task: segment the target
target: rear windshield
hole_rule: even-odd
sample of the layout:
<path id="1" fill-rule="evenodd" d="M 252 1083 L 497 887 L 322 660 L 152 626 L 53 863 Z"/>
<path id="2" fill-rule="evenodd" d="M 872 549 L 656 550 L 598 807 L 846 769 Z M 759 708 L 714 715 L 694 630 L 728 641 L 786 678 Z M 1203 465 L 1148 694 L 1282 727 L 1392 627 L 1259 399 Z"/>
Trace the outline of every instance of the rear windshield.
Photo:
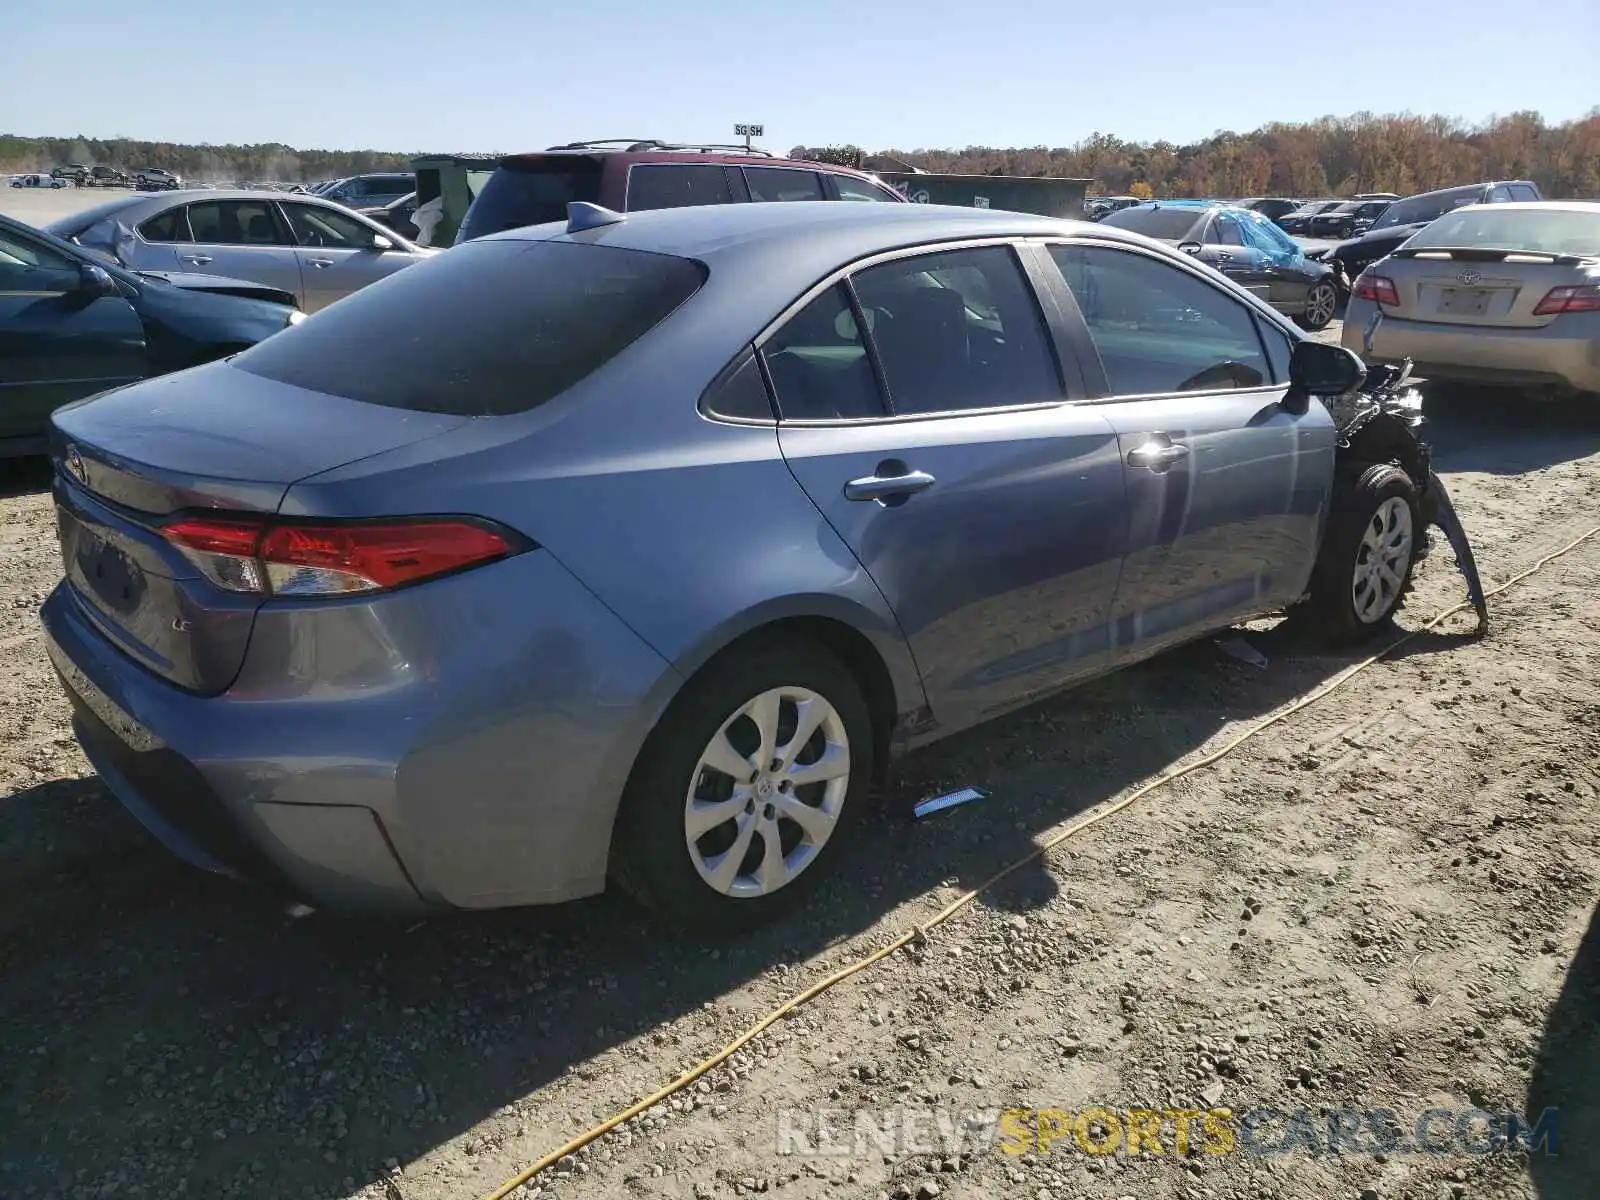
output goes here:
<path id="1" fill-rule="evenodd" d="M 1374 230 L 1409 224 L 1419 224 L 1432 221 L 1456 208 L 1477 202 L 1481 194 L 1481 189 L 1477 187 L 1468 187 L 1416 196 L 1393 203 L 1373 225 Z"/>
<path id="2" fill-rule="evenodd" d="M 1447 214 L 1421 230 L 1406 243 L 1408 249 L 1458 249 L 1477 248 L 1588 256 L 1600 254 L 1600 207 L 1593 213 L 1565 211 L 1519 210 L 1494 207 Z"/>
<path id="3" fill-rule="evenodd" d="M 472 203 L 455 239 L 459 243 L 514 228 L 567 219 L 567 206 L 571 201 L 599 202 L 602 164 L 598 158 L 578 155 L 559 155 L 541 158 L 507 160 L 496 169 Z"/>
<path id="4" fill-rule="evenodd" d="M 705 281 L 705 267 L 693 260 L 632 250 L 580 244 L 496 240 L 457 247 L 361 290 L 230 360 L 235 367 L 265 378 L 332 395 L 396 408 L 471 416 L 523 413 L 553 398 L 611 360 L 692 296 Z"/>
<path id="5" fill-rule="evenodd" d="M 1100 224 L 1133 231 L 1158 239 L 1181 239 L 1196 225 L 1202 210 L 1179 208 L 1153 208 L 1133 207 L 1119 210 L 1105 217 Z"/>

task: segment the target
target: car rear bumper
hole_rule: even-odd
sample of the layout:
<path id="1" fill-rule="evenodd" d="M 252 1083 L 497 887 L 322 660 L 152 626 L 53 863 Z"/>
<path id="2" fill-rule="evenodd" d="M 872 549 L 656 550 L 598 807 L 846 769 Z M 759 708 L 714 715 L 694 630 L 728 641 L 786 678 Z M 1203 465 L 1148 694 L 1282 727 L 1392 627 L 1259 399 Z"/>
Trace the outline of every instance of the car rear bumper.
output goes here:
<path id="1" fill-rule="evenodd" d="M 1413 360 L 1415 375 L 1420 378 L 1506 386 L 1551 386 L 1600 393 L 1600 314 L 1568 314 L 1541 328 L 1514 329 L 1412 321 L 1386 315 L 1377 331 L 1370 354 L 1363 349 L 1364 327 L 1375 307 L 1372 301 L 1352 299 L 1345 316 L 1343 346 L 1377 362 L 1397 362 L 1408 357 Z"/>
<path id="2" fill-rule="evenodd" d="M 251 880 L 318 907 L 343 910 L 414 911 L 563 901 L 602 890 L 616 802 L 643 737 L 676 687 L 676 674 L 548 555 L 537 551 L 462 575 L 366 601 L 263 608 L 239 682 L 221 696 L 203 697 L 179 689 L 133 663 L 86 619 L 68 584 L 59 585 L 42 608 L 47 648 L 73 708 L 75 730 L 89 760 L 124 806 L 173 852 L 201 868 Z"/>

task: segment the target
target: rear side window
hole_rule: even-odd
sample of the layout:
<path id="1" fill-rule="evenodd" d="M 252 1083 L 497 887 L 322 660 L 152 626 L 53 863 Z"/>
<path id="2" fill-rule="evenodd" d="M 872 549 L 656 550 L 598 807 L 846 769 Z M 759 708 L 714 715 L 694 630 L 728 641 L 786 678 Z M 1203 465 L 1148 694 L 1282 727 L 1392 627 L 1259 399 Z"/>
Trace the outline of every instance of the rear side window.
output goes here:
<path id="1" fill-rule="evenodd" d="M 759 202 L 818 201 L 825 199 L 819 176 L 814 172 L 796 169 L 745 167 L 742 172 L 750 190 L 751 201 Z"/>
<path id="2" fill-rule="evenodd" d="M 1197 223 L 1197 211 L 1193 208 L 1129 207 L 1112 213 L 1103 219 L 1104 224 L 1111 227 L 1125 229 L 1158 239 L 1176 240 L 1187 236 Z"/>
<path id="3" fill-rule="evenodd" d="M 692 296 L 707 278 L 704 265 L 689 259 L 610 247 L 546 242 L 497 241 L 460 246 L 366 288 L 230 360 L 234 366 L 256 375 L 307 389 L 389 407 L 472 416 L 504 415 L 526 411 L 554 398 L 614 358 Z"/>
<path id="4" fill-rule="evenodd" d="M 732 195 L 723 167 L 716 165 L 695 165 L 635 163 L 629 169 L 626 207 L 631 211 L 723 204 L 732 202 Z"/>
<path id="5" fill-rule="evenodd" d="M 885 408 L 871 361 L 855 317 L 849 293 L 841 284 L 822 292 L 784 324 L 763 346 L 762 356 L 784 420 L 834 420 L 885 416 Z"/>
<path id="6" fill-rule="evenodd" d="M 186 242 L 191 240 L 185 207 L 179 206 L 146 220 L 138 229 L 146 241 L 163 243 Z"/>
<path id="7" fill-rule="evenodd" d="M 242 245 L 286 245 L 291 243 L 286 230 L 282 229 L 270 201 L 243 201 L 203 202 L 188 206 L 188 217 L 193 240 L 198 243 Z"/>
<path id="8" fill-rule="evenodd" d="M 838 198 L 842 201 L 873 202 L 898 202 L 899 197 L 886 189 L 859 178 L 840 174 L 829 175 L 837 191 Z"/>
<path id="9" fill-rule="evenodd" d="M 572 202 L 599 202 L 601 189 L 602 162 L 593 156 L 555 155 L 544 158 L 509 160 L 498 167 L 478 191 L 456 236 L 457 244 L 510 229 L 568 219 L 567 205 Z"/>

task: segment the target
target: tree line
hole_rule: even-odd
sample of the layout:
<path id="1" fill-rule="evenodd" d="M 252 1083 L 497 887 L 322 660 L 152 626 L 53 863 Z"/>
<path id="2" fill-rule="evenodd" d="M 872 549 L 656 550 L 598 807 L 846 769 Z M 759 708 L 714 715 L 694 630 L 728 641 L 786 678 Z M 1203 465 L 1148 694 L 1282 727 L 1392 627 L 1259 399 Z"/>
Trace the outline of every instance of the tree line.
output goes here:
<path id="1" fill-rule="evenodd" d="M 1269 195 L 1308 197 L 1387 192 L 1407 195 L 1442 187 L 1494 179 L 1531 179 L 1551 198 L 1600 198 L 1600 107 L 1578 119 L 1550 125 L 1537 112 L 1517 112 L 1473 126 L 1442 116 L 1357 114 L 1297 124 L 1273 123 L 1248 133 L 1222 132 L 1188 145 L 1131 142 L 1098 132 L 1072 146 L 1015 148 L 973 146 L 958 150 L 886 150 L 880 154 L 932 172 L 1092 179 L 1091 194 L 1151 194 L 1158 198 Z M 793 148 L 792 156 L 856 167 L 875 156 L 854 145 Z"/>
<path id="2" fill-rule="evenodd" d="M 374 151 L 349 151 L 298 149 L 282 144 L 226 145 L 199 145 L 118 138 L 114 139 L 29 137 L 0 134 L 0 173 L 46 172 L 61 164 L 104 165 L 130 172 L 145 167 L 161 167 L 193 181 L 220 182 L 254 181 L 307 182 L 373 171 L 409 169 L 411 155 Z"/>
<path id="3" fill-rule="evenodd" d="M 1099 132 L 1069 147 L 886 150 L 883 154 L 933 172 L 1088 178 L 1095 193 L 1152 195 L 1159 197 L 1276 195 L 1308 197 L 1386 191 L 1403 195 L 1461 183 L 1504 178 L 1531 178 L 1550 197 L 1600 197 L 1600 107 L 1577 119 L 1550 125 L 1537 112 L 1517 112 L 1473 126 L 1443 116 L 1357 114 L 1297 124 L 1273 123 L 1248 133 L 1222 132 L 1192 144 L 1130 142 Z M 297 149 L 283 144 L 199 145 L 126 139 L 40 138 L 0 134 L 0 173 L 46 171 L 69 162 L 131 169 L 159 166 L 196 181 L 311 181 L 369 171 L 407 169 L 411 155 L 376 151 Z M 870 156 L 859 146 L 794 147 L 791 156 L 857 166 Z"/>

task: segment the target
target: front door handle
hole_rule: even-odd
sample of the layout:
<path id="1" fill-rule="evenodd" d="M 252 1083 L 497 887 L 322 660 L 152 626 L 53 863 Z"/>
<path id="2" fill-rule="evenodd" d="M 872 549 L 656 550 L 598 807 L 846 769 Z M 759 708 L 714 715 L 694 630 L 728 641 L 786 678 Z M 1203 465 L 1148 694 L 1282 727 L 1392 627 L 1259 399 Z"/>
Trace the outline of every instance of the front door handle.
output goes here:
<path id="1" fill-rule="evenodd" d="M 1190 453 L 1190 449 L 1187 445 L 1156 441 L 1149 441 L 1135 448 L 1128 453 L 1128 462 L 1131 466 L 1144 468 L 1156 473 L 1163 473 L 1170 469 L 1173 464 L 1187 457 Z"/>
<path id="2" fill-rule="evenodd" d="M 306 261 L 311 265 L 320 269 L 324 269 L 334 265 L 334 260 L 323 258 L 308 258 Z"/>
<path id="3" fill-rule="evenodd" d="M 876 474 L 849 481 L 843 486 L 846 499 L 853 501 L 871 501 L 910 496 L 925 490 L 936 482 L 935 477 L 924 471 L 908 471 L 904 473 L 890 475 Z"/>
<path id="4" fill-rule="evenodd" d="M 180 256 L 183 261 L 196 265 L 203 265 L 208 264 L 213 261 L 211 255 L 184 255 Z"/>

